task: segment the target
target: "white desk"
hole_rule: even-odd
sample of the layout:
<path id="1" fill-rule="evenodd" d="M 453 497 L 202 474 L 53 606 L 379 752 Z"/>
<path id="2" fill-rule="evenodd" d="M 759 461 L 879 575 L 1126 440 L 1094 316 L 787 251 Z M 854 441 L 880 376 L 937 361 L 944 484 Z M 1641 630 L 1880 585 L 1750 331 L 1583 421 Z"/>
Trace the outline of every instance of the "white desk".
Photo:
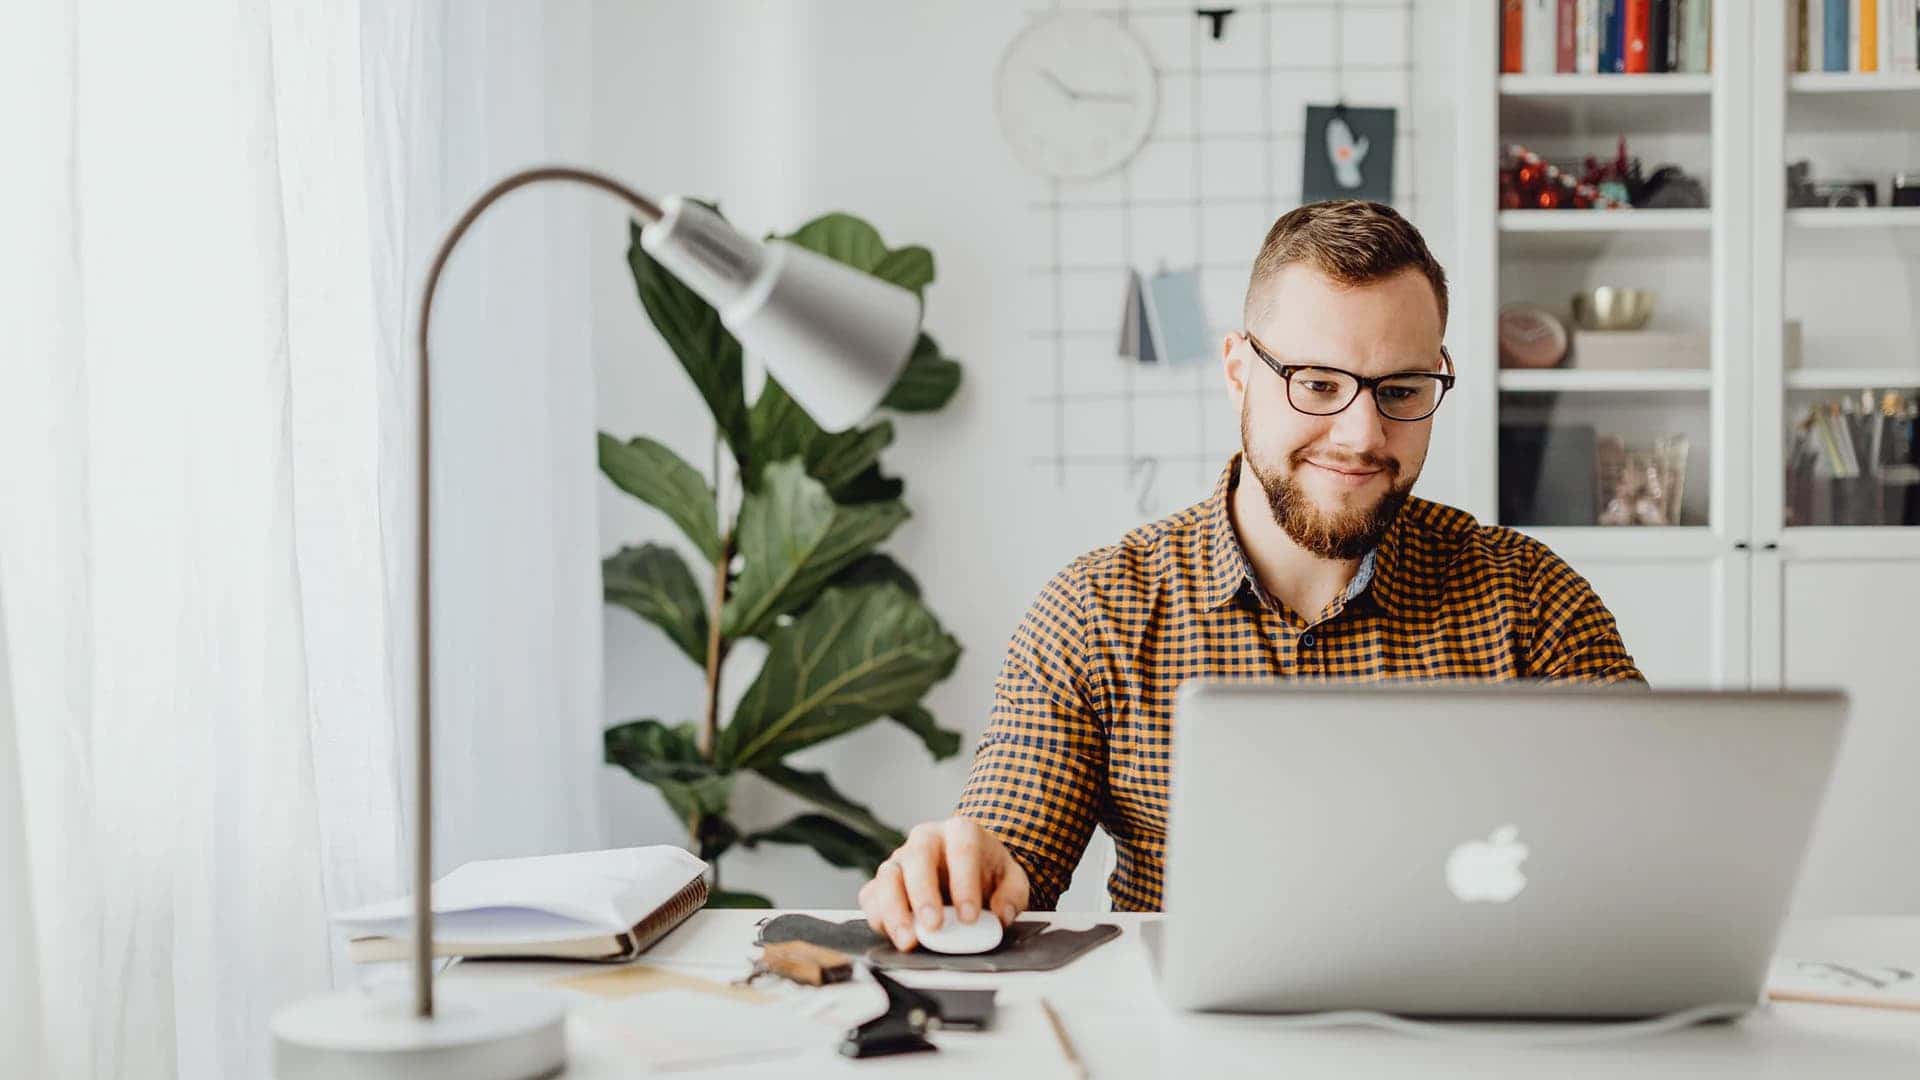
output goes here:
<path id="1" fill-rule="evenodd" d="M 1665 1077 L 1920 1077 L 1920 1012 L 1781 1003 L 1736 1024 L 1697 1028 L 1645 1039 L 1583 1046 L 1510 1049 L 1437 1042 L 1368 1029 L 1281 1030 L 1257 1017 L 1170 1013 L 1159 1004 L 1138 930 L 1146 915 L 1061 914 L 1042 917 L 1076 928 L 1105 920 L 1121 924 L 1127 933 L 1056 972 L 996 975 L 905 972 L 901 981 L 924 986 L 998 986 L 997 1027 L 988 1033 L 938 1032 L 939 1052 L 854 1061 L 836 1055 L 827 1031 L 817 1055 L 754 1067 L 699 1070 L 694 1077 L 853 1075 L 868 1076 L 1065 1077 L 1069 1073 L 1035 999 L 1044 995 L 1061 1015 L 1093 1077 L 1292 1075 L 1539 1077 L 1615 1076 L 1631 1070 L 1637 1080 Z M 1788 955 L 1864 963 L 1920 955 L 1920 918 L 1834 920 L 1792 925 L 1781 948 Z M 738 961 L 745 972 L 760 911 L 702 911 L 654 949 L 647 960 Z M 591 1079 L 645 1075 L 586 1025 L 570 1023 L 570 1077 Z M 442 980 L 530 985 L 606 968 L 594 964 L 457 964 Z M 853 918 L 853 912 L 811 912 L 829 919 Z M 724 971 L 697 972 L 724 979 Z"/>

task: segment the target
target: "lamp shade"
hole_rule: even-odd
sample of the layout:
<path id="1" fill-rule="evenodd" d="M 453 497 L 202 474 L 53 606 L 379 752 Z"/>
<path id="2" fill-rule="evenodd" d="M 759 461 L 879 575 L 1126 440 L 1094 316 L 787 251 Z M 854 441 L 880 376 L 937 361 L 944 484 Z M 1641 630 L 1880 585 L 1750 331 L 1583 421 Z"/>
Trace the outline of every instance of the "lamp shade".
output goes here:
<path id="1" fill-rule="evenodd" d="M 666 198 L 661 218 L 642 229 L 642 248 L 717 309 L 722 320 L 746 350 L 763 359 L 769 371 L 818 424 L 830 431 L 845 430 L 876 408 L 899 377 L 919 334 L 920 300 L 913 292 L 783 240 L 755 243 L 704 206 L 678 197 Z"/>

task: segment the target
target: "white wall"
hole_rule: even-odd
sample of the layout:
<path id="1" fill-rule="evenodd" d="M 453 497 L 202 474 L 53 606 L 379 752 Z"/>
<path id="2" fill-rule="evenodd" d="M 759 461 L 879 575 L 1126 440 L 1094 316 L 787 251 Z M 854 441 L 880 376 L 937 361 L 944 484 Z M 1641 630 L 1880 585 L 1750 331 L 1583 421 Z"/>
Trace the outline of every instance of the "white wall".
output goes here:
<path id="1" fill-rule="evenodd" d="M 1025 426 L 1039 422 L 1023 366 L 1036 363 L 1023 299 L 1037 181 L 1018 170 L 999 137 L 991 110 L 993 65 L 1034 4 L 1005 0 L 651 3 L 608 0 L 593 11 L 592 160 L 647 190 L 712 196 L 750 232 L 786 229 L 822 211 L 842 208 L 873 221 L 890 243 L 921 243 L 935 252 L 940 276 L 927 295 L 927 328 L 968 370 L 964 390 L 942 414 L 896 418 L 899 440 L 885 457 L 890 470 L 904 477 L 913 518 L 888 546 L 920 578 L 932 608 L 966 648 L 954 676 L 933 691 L 929 705 L 944 724 L 964 732 L 964 753 L 935 767 L 914 739 L 886 723 L 812 751 L 807 760 L 897 826 L 947 814 L 965 777 L 972 744 L 984 725 L 1006 639 L 1044 579 L 1076 554 L 1114 540 L 1138 520 L 1126 491 L 1060 491 L 1046 471 L 1029 466 Z M 616 435 L 652 434 L 704 469 L 711 458 L 705 408 L 645 318 L 624 263 L 625 231 L 617 210 L 594 217 L 591 255 L 599 424 Z M 621 610 L 605 615 L 607 719 L 694 717 L 700 701 L 700 674 L 653 628 Z M 1450 72 L 1424 63 L 1416 46 L 1420 223 L 1443 263 L 1451 254 Z M 785 905 L 850 905 L 860 877 L 828 867 L 808 850 L 771 848 L 728 855 L 726 885 L 766 892 Z M 681 835 L 655 793 L 610 767 L 601 783 L 611 843 L 663 842 Z M 665 519 L 602 483 L 601 548 L 674 535 Z M 1456 434 L 1441 425 L 1420 493 L 1442 499 L 1463 488 Z M 1416 41 L 1436 42 L 1432 55 L 1450 55 L 1453 32 L 1442 2 L 1418 4 Z M 757 824 L 789 813 L 784 795 L 743 784 L 735 809 Z M 1103 885 L 1084 869 L 1065 903 L 1096 904 Z M 1223 390 L 1217 406 L 1224 423 L 1233 422 Z"/>

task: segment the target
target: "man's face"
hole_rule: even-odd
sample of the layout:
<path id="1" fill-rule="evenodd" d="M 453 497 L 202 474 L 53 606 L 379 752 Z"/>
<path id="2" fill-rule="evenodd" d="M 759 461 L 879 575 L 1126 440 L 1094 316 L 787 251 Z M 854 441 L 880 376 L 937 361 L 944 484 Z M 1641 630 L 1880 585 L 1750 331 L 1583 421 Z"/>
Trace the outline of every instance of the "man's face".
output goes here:
<path id="1" fill-rule="evenodd" d="M 1240 412 L 1244 462 L 1264 490 L 1276 521 L 1296 543 L 1324 558 L 1356 559 L 1376 545 L 1407 497 L 1425 462 L 1433 418 L 1407 422 L 1382 417 L 1370 391 L 1363 389 L 1345 410 L 1330 416 L 1300 413 L 1289 402 L 1285 380 L 1258 357 L 1244 336 L 1228 335 L 1222 348 L 1230 394 Z M 1307 264 L 1289 264 L 1261 287 L 1247 329 L 1280 364 L 1325 365 L 1365 376 L 1439 369 L 1443 329 L 1433 288 L 1421 272 L 1409 268 L 1387 279 L 1355 287 L 1341 286 Z"/>

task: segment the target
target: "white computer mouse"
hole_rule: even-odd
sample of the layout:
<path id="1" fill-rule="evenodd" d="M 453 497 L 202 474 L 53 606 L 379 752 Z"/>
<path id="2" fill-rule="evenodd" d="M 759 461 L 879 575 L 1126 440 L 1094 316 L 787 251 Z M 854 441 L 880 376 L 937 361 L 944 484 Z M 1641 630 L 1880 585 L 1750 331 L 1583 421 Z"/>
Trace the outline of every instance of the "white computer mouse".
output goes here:
<path id="1" fill-rule="evenodd" d="M 942 908 L 942 922 L 938 928 L 931 929 L 915 924 L 914 933 L 921 947 L 933 952 L 955 955 L 965 955 L 982 953 L 992 950 L 1001 943 L 1003 934 L 999 919 L 983 909 L 972 924 L 961 922 L 956 909 L 949 905 Z"/>

